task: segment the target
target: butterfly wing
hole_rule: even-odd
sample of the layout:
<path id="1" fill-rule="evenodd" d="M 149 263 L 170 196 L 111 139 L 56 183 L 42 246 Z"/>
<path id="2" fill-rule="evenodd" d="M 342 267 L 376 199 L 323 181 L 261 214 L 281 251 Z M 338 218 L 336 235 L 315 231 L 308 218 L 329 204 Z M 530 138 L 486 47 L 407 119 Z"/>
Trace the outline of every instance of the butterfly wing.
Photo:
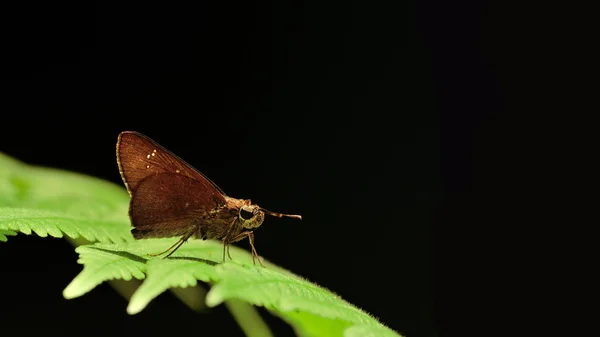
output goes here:
<path id="1" fill-rule="evenodd" d="M 160 173 L 148 177 L 141 181 L 131 199 L 129 214 L 135 229 L 133 233 L 136 239 L 147 237 L 168 237 L 184 235 L 191 231 L 198 230 L 201 225 L 214 221 L 217 215 L 225 215 L 217 211 L 225 205 L 207 191 L 206 185 L 199 181 L 182 175 L 167 173 Z"/>
<path id="2" fill-rule="evenodd" d="M 129 213 L 134 229 L 133 233 L 136 238 L 149 237 L 167 237 L 185 235 L 202 223 L 210 219 L 211 213 L 226 204 L 224 193 L 213 183 L 207 178 L 188 164 L 158 144 L 147 137 L 135 132 L 124 132 L 119 135 L 117 146 L 117 158 L 122 178 L 131 196 Z"/>
<path id="3" fill-rule="evenodd" d="M 213 194 L 226 195 L 221 189 L 209 179 L 186 162 L 146 136 L 134 131 L 124 131 L 119 135 L 117 145 L 117 160 L 122 178 L 130 195 L 134 194 L 140 182 L 145 178 L 152 175 L 160 173 L 170 173 L 183 175 L 196 180 L 203 182 L 214 190 Z"/>

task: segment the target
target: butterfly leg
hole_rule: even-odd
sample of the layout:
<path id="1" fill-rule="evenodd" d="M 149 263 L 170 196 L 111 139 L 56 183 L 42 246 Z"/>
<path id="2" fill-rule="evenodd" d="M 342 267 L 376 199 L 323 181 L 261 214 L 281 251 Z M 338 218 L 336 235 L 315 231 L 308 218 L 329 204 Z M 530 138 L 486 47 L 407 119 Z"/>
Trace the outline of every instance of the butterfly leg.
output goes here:
<path id="1" fill-rule="evenodd" d="M 226 251 L 227 253 L 229 252 L 228 248 L 229 244 L 227 241 L 224 241 L 223 244 L 223 264 L 226 260 Z M 231 256 L 229 256 L 230 258 L 231 260 Z"/>
<path id="2" fill-rule="evenodd" d="M 233 260 L 230 254 L 229 245 L 230 247 L 230 242 L 228 241 L 224 241 L 223 244 L 224 244 L 223 249 L 223 261 L 224 263 L 226 259 L 225 255 L 226 257 L 226 253 L 230 260 Z"/>
<path id="3" fill-rule="evenodd" d="M 170 251 L 170 253 L 164 257 L 162 258 L 164 259 L 168 258 L 170 256 L 177 250 L 181 247 L 181 245 L 187 241 L 197 230 L 196 227 L 194 230 L 187 233 L 183 236 L 174 244 L 166 250 L 160 253 L 156 254 L 146 254 L 149 256 L 159 256 L 164 254 Z"/>
<path id="4" fill-rule="evenodd" d="M 231 242 L 235 242 L 243 239 L 246 237 L 248 237 L 251 249 L 252 257 L 253 264 L 256 264 L 256 260 L 258 260 L 259 264 L 263 267 L 265 267 L 260 260 L 259 256 L 255 248 L 254 243 L 254 235 L 252 231 L 247 231 L 240 233 L 234 237 L 231 241 Z"/>

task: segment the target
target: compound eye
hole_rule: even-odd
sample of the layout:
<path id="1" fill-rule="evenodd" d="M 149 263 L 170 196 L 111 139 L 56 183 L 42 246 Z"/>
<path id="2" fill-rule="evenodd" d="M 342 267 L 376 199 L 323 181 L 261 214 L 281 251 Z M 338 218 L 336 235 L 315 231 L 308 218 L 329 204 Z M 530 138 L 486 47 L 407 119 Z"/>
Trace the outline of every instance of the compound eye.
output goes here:
<path id="1" fill-rule="evenodd" d="M 249 220 L 250 219 L 254 216 L 253 212 L 252 212 L 245 210 L 242 208 L 240 211 L 240 217 L 245 220 Z"/>

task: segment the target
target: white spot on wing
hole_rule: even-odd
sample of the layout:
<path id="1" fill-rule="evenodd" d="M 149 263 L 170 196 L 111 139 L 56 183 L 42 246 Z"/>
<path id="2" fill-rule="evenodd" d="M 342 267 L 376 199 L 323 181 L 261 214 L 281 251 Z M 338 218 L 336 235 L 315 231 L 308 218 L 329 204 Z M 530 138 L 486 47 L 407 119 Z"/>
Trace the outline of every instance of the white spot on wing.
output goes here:
<path id="1" fill-rule="evenodd" d="M 180 170 L 178 169 L 176 169 L 176 173 L 180 173 Z"/>
<path id="2" fill-rule="evenodd" d="M 148 160 L 150 158 L 150 154 L 148 154 L 147 156 Z"/>
<path id="3" fill-rule="evenodd" d="M 146 168 L 149 169 L 150 167 L 150 165 L 146 165 Z"/>

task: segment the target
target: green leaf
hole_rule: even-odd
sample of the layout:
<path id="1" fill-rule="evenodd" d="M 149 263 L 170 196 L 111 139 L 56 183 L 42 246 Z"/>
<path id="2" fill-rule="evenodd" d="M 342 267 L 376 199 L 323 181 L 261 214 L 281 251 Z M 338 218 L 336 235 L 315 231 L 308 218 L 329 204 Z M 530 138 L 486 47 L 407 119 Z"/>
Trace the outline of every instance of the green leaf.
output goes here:
<path id="1" fill-rule="evenodd" d="M 344 337 L 397 337 L 398 335 L 390 329 L 381 326 L 369 325 L 355 325 L 344 331 Z"/>
<path id="2" fill-rule="evenodd" d="M 97 219 L 91 219 L 66 213 L 23 208 L 0 207 L 0 230 L 11 231 L 17 231 L 29 235 L 33 233 L 41 237 L 47 237 L 48 235 L 59 238 L 63 237 L 63 233 L 73 238 L 77 238 L 81 236 L 91 241 L 110 242 L 117 242 L 130 240 L 131 235 L 128 228 L 121 221 L 114 221 Z"/>
<path id="3" fill-rule="evenodd" d="M 127 214 L 129 197 L 124 187 L 94 178 L 71 172 L 28 165 L 10 157 L 0 153 L 0 241 L 7 241 L 7 235 L 16 235 L 17 231 L 27 234 L 34 233 L 43 237 L 62 237 L 65 233 L 68 241 L 76 247 L 96 241 L 111 242 L 133 241 Z M 172 292 L 193 310 L 200 310 L 206 306 L 203 302 L 206 291 L 199 287 L 177 290 L 173 288 Z M 135 287 L 134 282 L 116 281 L 108 281 L 122 296 L 129 299 Z M 115 172 L 117 167 L 115 162 Z"/>
<path id="4" fill-rule="evenodd" d="M 66 234 L 75 245 L 84 244 L 75 249 L 84 268 L 63 291 L 63 296 L 69 299 L 82 296 L 104 282 L 108 282 L 117 287 L 126 299 L 136 284 L 116 282 L 120 280 L 142 282 L 130 298 L 127 310 L 130 314 L 138 313 L 150 304 L 153 299 L 169 289 L 189 289 L 200 281 L 213 285 L 204 300 L 209 307 L 225 303 L 240 326 L 247 336 L 272 336 L 251 305 L 262 306 L 291 324 L 299 336 L 399 336 L 371 316 L 327 290 L 265 260 L 266 268 L 254 265 L 248 252 L 232 245 L 231 250 L 233 261 L 222 262 L 223 247 L 220 242 L 191 240 L 169 258 L 149 257 L 147 253 L 159 253 L 171 246 L 179 238 L 134 240 L 130 232 L 128 213 L 129 196 L 123 187 L 91 177 L 71 172 L 27 165 L 0 153 L 0 241 L 6 241 L 8 236 L 20 233 L 42 236 L 62 237 Z M 91 241 L 100 241 L 95 244 L 84 245 Z"/>
<path id="5" fill-rule="evenodd" d="M 171 287 L 184 287 L 195 286 L 198 280 L 214 284 L 206 297 L 207 306 L 215 306 L 227 301 L 242 301 L 265 308 L 292 324 L 300 336 L 357 336 L 363 333 L 386 336 L 398 336 L 395 332 L 384 326 L 373 317 L 324 288 L 314 284 L 286 270 L 264 261 L 266 268 L 251 264 L 251 254 L 232 245 L 231 254 L 233 259 L 221 264 L 223 248 L 221 242 L 192 240 L 185 244 L 168 259 L 156 258 L 148 258 L 148 254 L 160 252 L 171 246 L 177 239 L 149 239 L 117 244 L 99 244 L 80 247 L 76 250 L 80 255 L 80 263 L 84 263 L 84 271 L 65 289 L 65 295 L 70 298 L 82 295 L 106 279 L 106 275 L 113 277 L 124 275 L 131 277 L 130 269 L 123 271 L 122 266 L 135 266 L 137 271 L 145 274 L 145 280 L 133 295 L 127 308 L 128 313 L 133 314 L 140 312 L 155 298 Z"/>
<path id="6" fill-rule="evenodd" d="M 7 241 L 7 236 L 13 236 L 17 235 L 17 233 L 11 230 L 0 230 L 0 241 L 5 242 Z"/>
<path id="7" fill-rule="evenodd" d="M 72 238 L 82 237 L 90 241 L 109 242 L 133 241 L 127 214 L 128 195 L 124 188 L 96 178 L 61 170 L 27 165 L 0 153 L 0 241 L 6 241 L 6 235 L 17 232 L 42 236 L 63 237 L 63 233 Z"/>
<path id="8" fill-rule="evenodd" d="M 75 251 L 79 253 L 78 263 L 84 265 L 83 271 L 67 286 L 63 292 L 63 296 L 68 299 L 78 297 L 90 291 L 95 287 L 105 281 L 117 279 L 130 280 L 134 278 L 140 280 L 145 278 L 145 265 L 146 259 L 125 251 L 115 250 L 110 251 L 96 246 L 89 245 L 77 247 Z"/>
<path id="9" fill-rule="evenodd" d="M 145 308 L 150 301 L 171 287 L 189 287 L 197 285 L 197 280 L 201 280 L 206 282 L 210 281 L 209 275 L 213 269 L 211 265 L 206 263 L 198 263 L 199 261 L 191 259 L 154 259 L 147 262 L 147 279 L 133 295 L 127 309 L 128 314 L 136 314 Z"/>

